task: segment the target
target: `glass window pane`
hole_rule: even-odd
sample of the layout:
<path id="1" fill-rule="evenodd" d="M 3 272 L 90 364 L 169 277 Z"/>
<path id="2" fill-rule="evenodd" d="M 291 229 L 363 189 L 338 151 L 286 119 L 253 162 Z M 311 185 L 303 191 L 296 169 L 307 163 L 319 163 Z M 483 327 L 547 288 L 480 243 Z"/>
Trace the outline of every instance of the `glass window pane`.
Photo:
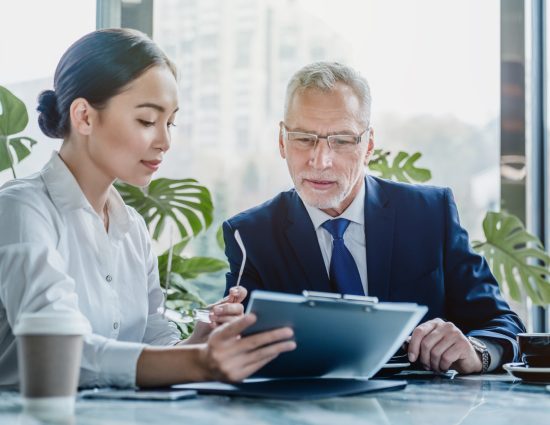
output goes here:
<path id="1" fill-rule="evenodd" d="M 95 29 L 96 0 L 81 0 L 77 2 L 70 0 L 43 1 L 39 0 L 13 0 L 3 3 L 1 10 L 2 22 L 0 26 L 0 58 L 2 58 L 0 85 L 4 86 L 25 103 L 29 114 L 29 124 L 21 134 L 33 138 L 38 142 L 34 147 L 31 155 L 14 167 L 18 176 L 24 176 L 40 170 L 42 166 L 49 158 L 53 150 L 58 148 L 60 143 L 43 135 L 38 126 L 36 109 L 38 96 L 41 91 L 53 88 L 53 75 L 58 62 L 64 52 L 72 43 L 85 34 Z M 0 185 L 13 177 L 9 169 L 0 173 Z"/>
<path id="2" fill-rule="evenodd" d="M 433 171 L 432 184 L 450 186 L 454 191 L 462 221 L 472 238 L 482 238 L 481 222 L 486 211 L 499 207 L 499 0 L 425 0 L 421 2 L 377 0 L 364 1 L 292 0 L 281 1 L 253 0 L 225 2 L 214 0 L 155 0 L 154 38 L 171 53 L 180 70 L 181 110 L 171 153 L 160 174 L 173 177 L 193 176 L 208 185 L 223 202 L 218 202 L 217 217 L 222 219 L 259 203 L 292 185 L 285 165 L 277 149 L 278 123 L 282 117 L 285 86 L 290 76 L 301 66 L 316 60 L 336 60 L 355 66 L 369 79 L 373 94 L 373 124 L 377 147 L 389 150 L 419 151 L 424 155 L 418 164 Z M 255 181 L 250 180 L 250 169 L 254 169 Z"/>

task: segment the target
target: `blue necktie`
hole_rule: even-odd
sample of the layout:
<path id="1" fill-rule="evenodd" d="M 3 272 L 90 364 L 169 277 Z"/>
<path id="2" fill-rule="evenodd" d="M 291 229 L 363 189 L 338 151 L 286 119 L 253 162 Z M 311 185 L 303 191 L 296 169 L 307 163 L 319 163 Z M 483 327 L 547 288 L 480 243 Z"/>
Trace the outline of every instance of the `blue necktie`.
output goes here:
<path id="1" fill-rule="evenodd" d="M 357 266 L 350 252 L 347 248 L 344 243 L 343 235 L 350 223 L 347 219 L 340 218 L 338 219 L 328 220 L 321 225 L 332 235 L 333 241 L 333 246 L 330 264 L 330 280 L 340 293 L 344 294 L 359 295 L 365 295 Z"/>

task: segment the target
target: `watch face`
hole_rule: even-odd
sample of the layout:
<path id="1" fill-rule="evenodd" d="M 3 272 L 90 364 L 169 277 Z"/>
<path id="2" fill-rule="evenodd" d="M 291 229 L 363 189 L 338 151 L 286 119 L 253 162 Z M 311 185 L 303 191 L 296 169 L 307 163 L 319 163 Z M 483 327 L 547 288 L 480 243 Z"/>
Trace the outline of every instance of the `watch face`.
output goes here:
<path id="1" fill-rule="evenodd" d="M 472 345 L 475 351 L 481 355 L 482 369 L 481 373 L 485 373 L 488 369 L 490 362 L 490 356 L 487 347 L 483 342 L 476 338 L 472 337 L 468 337 L 468 339 Z"/>

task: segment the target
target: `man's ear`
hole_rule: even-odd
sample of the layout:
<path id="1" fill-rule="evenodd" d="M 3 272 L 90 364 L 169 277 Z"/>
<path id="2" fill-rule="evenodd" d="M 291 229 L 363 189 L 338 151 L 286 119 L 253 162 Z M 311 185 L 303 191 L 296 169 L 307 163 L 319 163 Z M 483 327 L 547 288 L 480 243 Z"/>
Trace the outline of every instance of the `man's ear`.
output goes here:
<path id="1" fill-rule="evenodd" d="M 280 154 L 283 159 L 286 159 L 285 147 L 284 145 L 283 130 L 282 123 L 280 123 L 279 128 L 279 148 Z"/>
<path id="2" fill-rule="evenodd" d="M 369 128 L 368 147 L 368 148 L 365 155 L 365 167 L 369 163 L 372 157 L 372 155 L 374 151 L 374 132 L 373 128 Z"/>
<path id="3" fill-rule="evenodd" d="M 92 125 L 97 111 L 90 105 L 86 99 L 82 98 L 77 98 L 71 103 L 69 111 L 70 115 L 71 126 L 71 130 L 76 132 L 77 134 L 86 135 L 86 136 L 90 134 L 92 130 Z"/>

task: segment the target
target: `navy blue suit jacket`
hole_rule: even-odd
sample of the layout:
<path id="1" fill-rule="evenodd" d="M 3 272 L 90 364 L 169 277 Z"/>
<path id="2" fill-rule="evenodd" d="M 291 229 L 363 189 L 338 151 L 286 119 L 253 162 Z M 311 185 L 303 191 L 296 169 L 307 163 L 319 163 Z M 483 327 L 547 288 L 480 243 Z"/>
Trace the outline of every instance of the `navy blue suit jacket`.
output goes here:
<path id="1" fill-rule="evenodd" d="M 464 334 L 489 338 L 504 348 L 502 361 L 515 361 L 519 355 L 515 335 L 525 330 L 521 321 L 504 300 L 485 259 L 470 249 L 467 232 L 460 225 L 456 206 L 450 189 L 398 183 L 366 176 L 365 219 L 368 295 L 378 297 L 381 301 L 412 302 L 428 306 L 429 310 L 423 321 L 439 318 L 453 322 Z M 230 264 L 230 271 L 226 276 L 226 291 L 237 282 L 242 256 L 233 234 L 238 229 L 247 251 L 247 260 L 241 283 L 250 293 L 257 289 L 300 294 L 303 290 L 335 292 L 329 280 L 313 224 L 295 189 L 282 193 L 263 204 L 235 216 L 223 224 L 226 254 Z"/>

